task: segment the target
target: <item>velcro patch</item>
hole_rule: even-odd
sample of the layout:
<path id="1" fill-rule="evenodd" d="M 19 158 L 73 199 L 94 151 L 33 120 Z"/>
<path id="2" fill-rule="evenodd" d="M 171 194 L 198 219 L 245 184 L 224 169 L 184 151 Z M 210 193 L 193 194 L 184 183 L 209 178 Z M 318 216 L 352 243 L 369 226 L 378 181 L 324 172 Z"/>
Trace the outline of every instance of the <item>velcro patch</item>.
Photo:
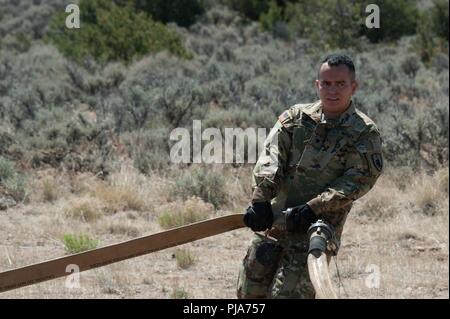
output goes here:
<path id="1" fill-rule="evenodd" d="M 288 110 L 284 112 L 279 116 L 278 120 L 279 120 L 281 124 L 285 124 L 291 117 L 291 115 L 289 111 Z"/>

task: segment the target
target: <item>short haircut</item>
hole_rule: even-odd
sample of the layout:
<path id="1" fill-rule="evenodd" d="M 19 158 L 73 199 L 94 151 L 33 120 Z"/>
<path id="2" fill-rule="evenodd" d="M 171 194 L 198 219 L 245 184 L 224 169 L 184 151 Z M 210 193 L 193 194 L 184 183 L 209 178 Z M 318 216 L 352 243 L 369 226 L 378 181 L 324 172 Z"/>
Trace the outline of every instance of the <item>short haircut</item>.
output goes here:
<path id="1" fill-rule="evenodd" d="M 334 53 L 329 55 L 323 60 L 321 64 L 319 68 L 318 77 L 319 79 L 320 69 L 321 65 L 327 62 L 330 67 L 344 65 L 348 68 L 351 74 L 353 80 L 354 80 L 356 75 L 354 63 L 350 57 L 346 55 L 338 53 Z"/>

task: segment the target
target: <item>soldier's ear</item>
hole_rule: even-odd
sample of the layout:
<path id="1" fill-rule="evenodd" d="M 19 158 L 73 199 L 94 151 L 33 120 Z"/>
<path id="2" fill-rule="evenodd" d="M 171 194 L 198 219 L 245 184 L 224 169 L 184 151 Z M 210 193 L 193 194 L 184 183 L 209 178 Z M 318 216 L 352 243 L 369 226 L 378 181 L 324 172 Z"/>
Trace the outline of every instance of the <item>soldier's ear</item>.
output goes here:
<path id="1" fill-rule="evenodd" d="M 351 84 L 352 88 L 352 94 L 354 94 L 358 88 L 359 87 L 359 83 L 355 80 L 353 80 Z"/>
<path id="2" fill-rule="evenodd" d="M 319 89 L 319 85 L 320 83 L 318 79 L 316 79 L 315 82 L 315 87 L 318 91 Z"/>

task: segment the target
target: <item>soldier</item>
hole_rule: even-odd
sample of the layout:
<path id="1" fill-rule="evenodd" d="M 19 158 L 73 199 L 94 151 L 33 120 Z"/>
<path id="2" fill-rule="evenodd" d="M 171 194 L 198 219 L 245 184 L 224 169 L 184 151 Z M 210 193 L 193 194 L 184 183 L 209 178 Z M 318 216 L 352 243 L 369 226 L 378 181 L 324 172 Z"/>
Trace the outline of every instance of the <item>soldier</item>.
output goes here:
<path id="1" fill-rule="evenodd" d="M 244 223 L 254 231 L 265 231 L 265 235 L 256 233 L 245 257 L 239 275 L 237 291 L 238 298 L 314 298 L 314 290 L 309 278 L 307 267 L 308 238 L 306 232 L 309 226 L 319 218 L 327 222 L 333 226 L 339 241 L 346 218 L 352 206 L 352 202 L 364 195 L 373 187 L 383 168 L 382 143 L 379 131 L 373 121 L 355 107 L 352 97 L 358 86 L 355 76 L 355 66 L 348 56 L 340 54 L 331 54 L 322 61 L 315 83 L 320 100 L 315 103 L 294 105 L 280 115 L 264 144 L 265 150 L 258 159 L 253 171 L 252 195 L 251 204 L 247 209 L 244 218 Z M 291 211 L 284 215 L 280 212 L 292 207 Z"/>

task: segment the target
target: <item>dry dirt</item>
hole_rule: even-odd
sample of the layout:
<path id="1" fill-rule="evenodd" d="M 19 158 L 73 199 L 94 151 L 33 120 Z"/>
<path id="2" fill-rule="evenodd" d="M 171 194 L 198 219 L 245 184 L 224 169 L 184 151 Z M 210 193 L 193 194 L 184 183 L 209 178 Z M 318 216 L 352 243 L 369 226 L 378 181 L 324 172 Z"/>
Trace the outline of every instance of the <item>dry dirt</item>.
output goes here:
<path id="1" fill-rule="evenodd" d="M 383 176 L 372 191 L 356 203 L 347 220 L 342 239 L 342 245 L 337 261 L 340 277 L 337 276 L 335 262 L 331 262 L 331 270 L 341 298 L 449 298 L 449 247 L 448 168 L 432 176 L 411 173 L 406 184 L 403 176 Z M 104 210 L 100 216 L 88 221 L 67 215 L 68 205 L 74 205 L 73 200 L 82 197 L 93 200 L 98 200 L 92 189 L 96 182 L 92 176 L 62 177 L 55 172 L 42 172 L 33 177 L 35 187 L 28 202 L 0 212 L 0 271 L 6 270 L 62 256 L 67 254 L 60 237 L 66 233 L 86 233 L 100 240 L 100 246 L 115 243 L 162 230 L 157 221 L 158 212 L 169 201 L 164 187 L 152 188 L 157 176 L 139 177 L 137 173 L 121 172 L 122 176 L 133 176 L 128 181 L 131 190 L 139 188 L 135 184 L 140 179 L 140 194 L 143 200 L 137 210 L 124 208 L 118 203 L 115 209 Z M 178 268 L 174 253 L 180 247 L 168 249 L 82 273 L 79 288 L 66 288 L 66 277 L 2 293 L 1 298 L 234 298 L 238 269 L 252 235 L 249 229 L 241 229 L 183 245 L 195 257 L 195 262 L 186 269 Z M 246 193 L 242 194 L 242 188 L 234 186 L 233 204 L 213 215 L 235 213 L 239 207 L 245 208 Z M 51 202 L 43 193 L 42 184 L 43 176 L 52 176 L 56 193 Z M 238 183 L 237 175 L 248 179 L 248 170 L 227 177 L 230 183 Z M 145 201 L 156 196 L 159 200 Z M 398 181 L 408 186 L 403 189 Z M 110 184 L 118 185 L 111 179 Z"/>

